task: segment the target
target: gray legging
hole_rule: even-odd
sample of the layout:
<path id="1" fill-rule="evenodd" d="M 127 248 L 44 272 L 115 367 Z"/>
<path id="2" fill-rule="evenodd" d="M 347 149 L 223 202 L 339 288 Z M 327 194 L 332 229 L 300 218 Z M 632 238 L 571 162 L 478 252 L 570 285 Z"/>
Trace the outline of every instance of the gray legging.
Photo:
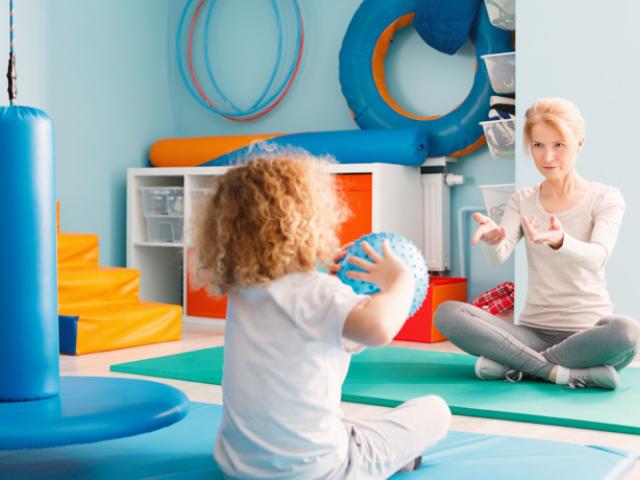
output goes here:
<path id="1" fill-rule="evenodd" d="M 611 315 L 602 318 L 593 327 L 577 332 L 568 332 L 540 329 L 511 324 L 473 305 L 456 301 L 446 301 L 439 306 L 435 315 L 436 326 L 453 344 L 472 355 L 483 356 L 529 375 L 548 380 L 552 369 L 556 365 L 571 368 L 582 368 L 609 364 L 619 370 L 628 365 L 637 353 L 640 334 L 640 324 L 629 316 Z"/>

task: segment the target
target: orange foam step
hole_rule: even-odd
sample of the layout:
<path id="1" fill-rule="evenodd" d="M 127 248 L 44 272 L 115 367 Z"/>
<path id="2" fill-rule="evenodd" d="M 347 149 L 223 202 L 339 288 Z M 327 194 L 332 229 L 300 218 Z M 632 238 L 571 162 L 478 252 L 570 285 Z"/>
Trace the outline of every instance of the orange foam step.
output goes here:
<path id="1" fill-rule="evenodd" d="M 146 302 L 125 304 L 89 304 L 60 309 L 60 348 L 62 353 L 78 355 L 176 340 L 181 337 L 181 328 L 182 310 L 181 306 Z"/>
<path id="2" fill-rule="evenodd" d="M 76 305 L 102 303 L 112 303 L 116 302 L 125 303 L 137 302 L 140 280 L 140 272 L 134 269 L 120 268 L 100 267 L 95 269 L 73 270 L 58 270 L 58 286 L 59 306 L 60 310 Z"/>
<path id="3" fill-rule="evenodd" d="M 75 269 L 98 268 L 99 248 L 99 239 L 98 235 L 77 233 L 60 233 L 57 237 L 58 270 Z"/>

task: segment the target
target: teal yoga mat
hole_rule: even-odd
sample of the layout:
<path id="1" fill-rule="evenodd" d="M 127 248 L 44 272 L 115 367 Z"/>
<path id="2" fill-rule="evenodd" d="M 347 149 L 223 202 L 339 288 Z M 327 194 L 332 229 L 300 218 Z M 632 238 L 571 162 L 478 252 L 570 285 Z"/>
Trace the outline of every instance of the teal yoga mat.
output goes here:
<path id="1" fill-rule="evenodd" d="M 165 480 L 222 480 L 222 475 L 212 455 L 216 433 L 222 416 L 221 405 L 194 403 L 190 412 L 185 419 L 166 428 L 145 434 L 117 440 L 47 449 L 0 452 L 0 478 L 15 480 L 112 480 L 160 479 Z M 393 476 L 393 480 L 514 480 L 565 480 L 569 479 L 594 480 L 621 480 L 636 461 L 637 455 L 625 451 L 595 446 L 586 446 L 557 442 L 451 431 L 445 440 L 425 452 L 421 466 L 417 471 Z"/>
<path id="2" fill-rule="evenodd" d="M 627 368 L 621 372 L 622 387 L 615 391 L 595 389 L 577 389 L 536 381 L 524 381 L 517 383 L 477 380 L 472 372 L 475 358 L 467 355 L 393 347 L 373 348 L 352 357 L 351 366 L 342 390 L 343 401 L 394 407 L 411 398 L 428 394 L 438 394 L 446 400 L 454 414 L 492 418 L 634 434 L 640 434 L 640 369 Z M 222 377 L 223 347 L 219 347 L 111 366 L 112 371 L 216 384 L 220 384 Z"/>

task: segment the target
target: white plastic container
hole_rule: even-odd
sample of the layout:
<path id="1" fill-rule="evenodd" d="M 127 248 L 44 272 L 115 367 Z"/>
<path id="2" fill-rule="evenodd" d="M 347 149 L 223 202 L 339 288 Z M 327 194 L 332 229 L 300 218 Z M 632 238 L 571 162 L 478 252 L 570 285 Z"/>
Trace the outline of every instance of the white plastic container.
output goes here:
<path id="1" fill-rule="evenodd" d="M 145 215 L 147 230 L 148 241 L 153 242 L 181 242 L 183 237 L 183 216 L 155 215 Z"/>
<path id="2" fill-rule="evenodd" d="M 495 158 L 515 159 L 515 119 L 503 119 L 501 120 L 496 120 L 480 122 L 483 128 L 487 142 L 491 155 Z"/>
<path id="3" fill-rule="evenodd" d="M 515 30 L 515 0 L 485 0 L 485 4 L 491 24 L 499 28 L 512 31 Z"/>
<path id="4" fill-rule="evenodd" d="M 150 215 L 165 215 L 176 216 L 183 215 L 184 208 L 183 187 L 140 187 L 143 204 L 143 212 L 145 216 Z"/>
<path id="5" fill-rule="evenodd" d="M 515 63 L 516 61 L 515 52 L 505 52 L 501 53 L 482 55 L 482 58 L 485 62 L 491 85 L 494 91 L 499 94 L 511 94 L 515 93 Z"/>
<path id="6" fill-rule="evenodd" d="M 191 191 L 191 211 L 196 214 L 199 214 L 203 202 L 211 192 L 211 190 L 207 188 L 192 188 Z"/>
<path id="7" fill-rule="evenodd" d="M 499 224 L 505 211 L 506 205 L 515 190 L 515 184 L 496 184 L 492 185 L 478 185 L 482 193 L 487 213 L 490 218 L 497 224 Z"/>

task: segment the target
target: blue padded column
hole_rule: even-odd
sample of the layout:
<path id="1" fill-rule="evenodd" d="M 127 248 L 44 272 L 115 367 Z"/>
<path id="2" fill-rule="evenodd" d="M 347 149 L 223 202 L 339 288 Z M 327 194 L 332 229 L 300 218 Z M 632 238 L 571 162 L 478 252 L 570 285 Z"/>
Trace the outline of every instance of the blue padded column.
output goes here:
<path id="1" fill-rule="evenodd" d="M 0 107 L 0 203 L 3 212 L 0 244 L 0 401 L 34 400 L 58 395 L 59 389 L 56 253 L 55 194 L 53 124 L 47 114 L 37 109 L 17 106 Z"/>
<path id="2" fill-rule="evenodd" d="M 177 422 L 187 414 L 190 400 L 180 391 L 165 384 L 140 380 L 78 376 L 60 377 L 58 356 L 59 342 L 57 307 L 57 274 L 53 123 L 44 112 L 31 108 L 9 106 L 0 109 L 0 199 L 4 214 L 0 242 L 0 450 L 47 447 L 98 441 L 149 432 Z"/>

